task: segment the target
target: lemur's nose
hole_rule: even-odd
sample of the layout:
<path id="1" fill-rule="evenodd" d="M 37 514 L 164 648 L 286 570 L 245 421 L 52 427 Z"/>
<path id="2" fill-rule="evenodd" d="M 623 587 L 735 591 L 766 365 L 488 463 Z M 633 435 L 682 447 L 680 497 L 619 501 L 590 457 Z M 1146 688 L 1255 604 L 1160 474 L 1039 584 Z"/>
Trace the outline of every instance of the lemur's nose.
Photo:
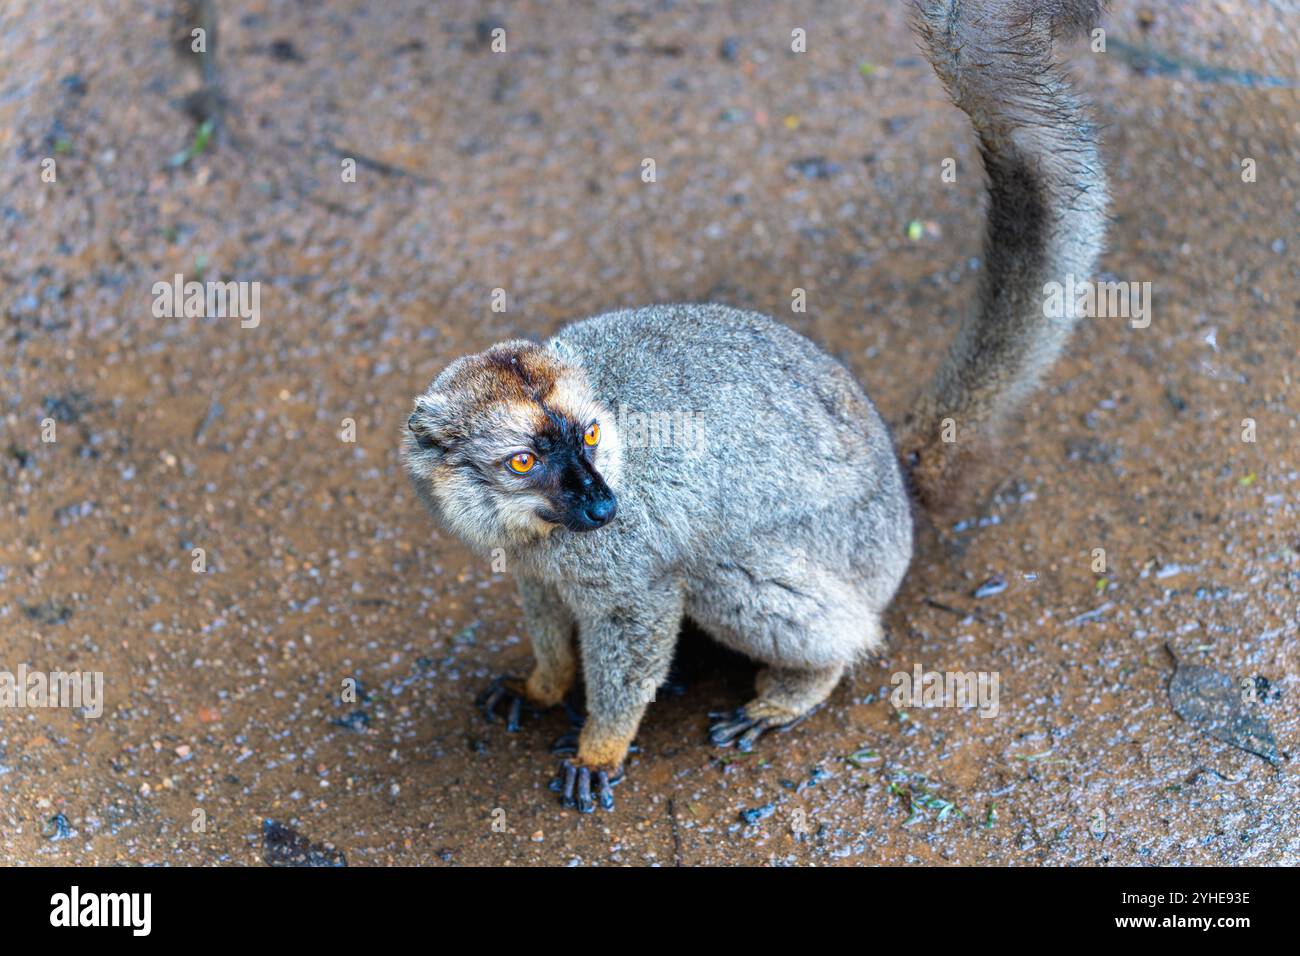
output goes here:
<path id="1" fill-rule="evenodd" d="M 608 523 L 614 516 L 617 510 L 617 501 L 612 497 L 605 497 L 593 501 L 584 508 L 584 516 L 595 525 L 602 525 Z"/>

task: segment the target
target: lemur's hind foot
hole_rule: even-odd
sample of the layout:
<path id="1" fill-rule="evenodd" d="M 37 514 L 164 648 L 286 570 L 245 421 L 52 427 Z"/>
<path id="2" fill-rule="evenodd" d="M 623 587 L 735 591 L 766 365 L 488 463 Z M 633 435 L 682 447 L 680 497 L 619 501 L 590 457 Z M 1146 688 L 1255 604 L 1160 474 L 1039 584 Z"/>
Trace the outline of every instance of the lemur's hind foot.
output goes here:
<path id="1" fill-rule="evenodd" d="M 738 750 L 749 752 L 762 734 L 773 729 L 788 730 L 800 723 L 827 698 L 838 682 L 844 670 L 843 664 L 812 670 L 771 667 L 761 670 L 756 681 L 759 697 L 730 714 L 709 716 L 723 718 L 710 726 L 710 740 L 721 746 L 735 745 Z"/>
<path id="2" fill-rule="evenodd" d="M 527 706 L 530 712 L 536 713 L 540 709 L 529 700 L 523 679 L 509 675 L 499 675 L 476 697 L 475 704 L 481 711 L 486 722 L 494 723 L 499 715 L 498 708 L 504 705 L 506 716 L 506 731 L 513 733 L 518 731 L 524 707 Z"/>
<path id="3" fill-rule="evenodd" d="M 519 730 L 521 717 L 526 708 L 531 714 L 543 712 L 563 702 L 568 709 L 572 706 L 564 699 L 575 682 L 576 671 L 571 654 L 556 661 L 539 659 L 527 680 L 511 675 L 499 675 L 478 696 L 475 701 L 487 722 L 493 723 L 498 715 L 496 710 L 504 705 L 506 709 L 506 730 L 513 733 Z"/>

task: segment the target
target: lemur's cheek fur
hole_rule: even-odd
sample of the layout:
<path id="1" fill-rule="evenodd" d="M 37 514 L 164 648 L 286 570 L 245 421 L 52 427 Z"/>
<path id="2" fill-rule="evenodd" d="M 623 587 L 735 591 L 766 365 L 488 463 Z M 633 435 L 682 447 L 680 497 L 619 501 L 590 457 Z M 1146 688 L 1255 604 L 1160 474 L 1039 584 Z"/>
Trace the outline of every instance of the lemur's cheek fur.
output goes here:
<path id="1" fill-rule="evenodd" d="M 400 458 L 404 468 L 413 480 L 429 480 L 432 465 L 429 456 L 425 455 L 414 437 L 408 434 L 403 440 L 400 447 Z"/>
<path id="2" fill-rule="evenodd" d="M 498 513 L 501 523 L 509 532 L 523 540 L 549 535 L 556 526 L 545 518 L 547 510 L 543 501 L 532 495 L 511 495 L 498 503 Z"/>

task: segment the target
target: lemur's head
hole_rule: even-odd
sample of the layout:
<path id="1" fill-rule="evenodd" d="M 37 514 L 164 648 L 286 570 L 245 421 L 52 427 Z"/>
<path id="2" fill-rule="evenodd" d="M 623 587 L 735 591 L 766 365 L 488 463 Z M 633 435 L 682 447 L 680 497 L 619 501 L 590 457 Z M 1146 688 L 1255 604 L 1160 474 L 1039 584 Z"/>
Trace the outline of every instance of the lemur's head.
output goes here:
<path id="1" fill-rule="evenodd" d="M 419 495 L 452 531 L 471 544 L 486 548 L 526 543 L 562 528 L 574 533 L 599 529 L 614 519 L 621 452 L 614 417 L 595 399 L 580 365 L 563 359 L 554 349 L 525 341 L 510 341 L 453 362 L 415 402 L 404 439 L 403 459 Z"/>

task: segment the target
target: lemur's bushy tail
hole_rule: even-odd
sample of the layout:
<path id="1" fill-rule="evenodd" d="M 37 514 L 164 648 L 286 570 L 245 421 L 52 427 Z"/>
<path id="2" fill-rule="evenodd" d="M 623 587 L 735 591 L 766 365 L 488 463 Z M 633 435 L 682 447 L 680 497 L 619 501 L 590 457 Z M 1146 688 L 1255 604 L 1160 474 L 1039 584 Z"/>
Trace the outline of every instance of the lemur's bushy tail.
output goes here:
<path id="1" fill-rule="evenodd" d="M 914 24 L 924 52 L 957 106 L 968 114 L 979 137 L 990 197 L 977 306 L 965 321 L 938 372 L 901 424 L 899 447 L 919 498 L 931 511 L 942 511 L 955 500 L 956 483 L 972 464 L 990 454 L 989 440 L 1060 354 L 1075 320 L 1068 308 L 1061 316 L 1045 316 L 1045 285 L 1073 275 L 1078 283 L 1089 279 L 1102 248 L 1106 219 L 1106 187 L 1095 130 L 1053 54 L 1054 39 L 1086 30 L 1096 22 L 1102 4 L 1083 0 L 912 0 Z"/>

